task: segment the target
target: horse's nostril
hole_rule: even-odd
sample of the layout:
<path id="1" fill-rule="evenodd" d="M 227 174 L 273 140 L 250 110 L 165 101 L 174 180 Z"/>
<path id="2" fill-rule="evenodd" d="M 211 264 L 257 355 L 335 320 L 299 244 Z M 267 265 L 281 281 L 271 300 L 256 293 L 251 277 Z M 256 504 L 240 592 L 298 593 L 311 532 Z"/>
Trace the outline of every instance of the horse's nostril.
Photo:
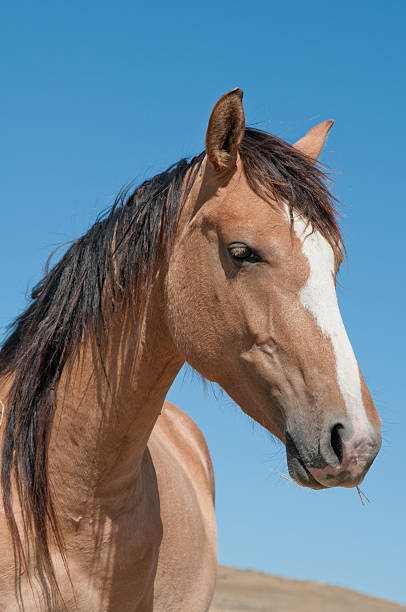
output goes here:
<path id="1" fill-rule="evenodd" d="M 337 423 L 339 424 L 334 425 L 331 431 L 331 445 L 334 452 L 338 459 L 341 465 L 343 458 L 343 449 L 340 431 L 343 427 L 342 423 Z"/>

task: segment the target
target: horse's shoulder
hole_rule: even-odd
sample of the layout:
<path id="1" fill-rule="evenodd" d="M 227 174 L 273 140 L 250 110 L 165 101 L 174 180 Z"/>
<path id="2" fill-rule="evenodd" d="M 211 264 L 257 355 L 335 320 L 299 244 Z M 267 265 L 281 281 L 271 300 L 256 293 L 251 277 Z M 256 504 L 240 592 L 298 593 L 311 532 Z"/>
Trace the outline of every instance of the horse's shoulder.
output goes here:
<path id="1" fill-rule="evenodd" d="M 214 590 L 217 565 L 217 548 L 216 525 L 214 510 L 214 483 L 212 467 L 207 445 L 201 432 L 192 419 L 180 409 L 166 401 L 157 420 L 148 444 L 155 467 L 160 499 L 160 511 L 163 527 L 163 537 L 160 548 L 158 566 L 154 588 L 154 609 L 158 612 L 196 610 L 207 610 Z"/>
<path id="2" fill-rule="evenodd" d="M 157 421 L 151 437 L 152 446 L 155 447 L 155 454 L 159 447 L 163 444 L 170 453 L 182 464 L 184 468 L 191 471 L 195 477 L 203 471 L 206 481 L 207 479 L 214 497 L 214 477 L 211 459 L 208 447 L 202 432 L 192 418 L 177 406 L 165 400 L 162 411 Z"/>
<path id="3" fill-rule="evenodd" d="M 190 438 L 194 440 L 208 451 L 207 444 L 202 432 L 193 419 L 185 412 L 181 408 L 165 400 L 161 415 L 164 422 L 170 423 L 172 427 L 177 429 L 182 435 L 186 435 Z"/>

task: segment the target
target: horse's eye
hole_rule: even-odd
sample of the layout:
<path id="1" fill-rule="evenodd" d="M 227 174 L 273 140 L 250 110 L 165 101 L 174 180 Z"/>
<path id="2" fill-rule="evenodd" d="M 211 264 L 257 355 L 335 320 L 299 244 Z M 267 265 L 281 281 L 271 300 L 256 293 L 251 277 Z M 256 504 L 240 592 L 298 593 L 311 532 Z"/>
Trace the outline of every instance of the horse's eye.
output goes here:
<path id="1" fill-rule="evenodd" d="M 228 246 L 228 250 L 230 254 L 233 259 L 240 262 L 245 261 L 252 263 L 260 261 L 261 257 L 257 254 L 250 248 L 246 245 L 242 243 L 234 243 Z"/>

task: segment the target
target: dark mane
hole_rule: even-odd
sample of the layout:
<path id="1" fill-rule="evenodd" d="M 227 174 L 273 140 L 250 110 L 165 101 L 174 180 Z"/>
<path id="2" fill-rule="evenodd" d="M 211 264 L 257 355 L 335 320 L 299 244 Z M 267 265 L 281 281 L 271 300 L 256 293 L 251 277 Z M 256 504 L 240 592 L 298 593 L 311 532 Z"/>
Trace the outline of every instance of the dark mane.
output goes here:
<path id="1" fill-rule="evenodd" d="M 48 477 L 48 448 L 55 409 L 55 392 L 63 369 L 83 338 L 94 337 L 99 344 L 102 331 L 108 333 L 109 313 L 117 301 L 129 294 L 141 321 L 143 315 L 147 290 L 157 265 L 168 260 L 180 210 L 193 184 L 204 157 L 203 153 L 189 161 L 181 160 L 162 173 L 143 183 L 130 194 L 121 193 L 108 214 L 97 221 L 85 235 L 75 242 L 33 290 L 31 304 L 15 321 L 0 352 L 0 377 L 11 376 L 12 383 L 7 402 L 7 417 L 2 452 L 2 471 L 3 503 L 14 546 L 17 582 L 23 565 L 29 575 L 31 554 L 36 566 L 35 575 L 40 583 L 49 610 L 54 609 L 58 590 L 49 548 L 49 535 L 54 538 L 63 555 L 63 545 L 53 504 Z M 335 218 L 334 200 L 325 184 L 325 175 L 312 161 L 283 141 L 265 132 L 248 128 L 239 149 L 249 185 L 260 197 L 289 202 L 291 213 L 298 212 L 324 235 L 337 253 L 340 249 L 341 237 Z M 22 534 L 18 529 L 13 510 L 11 496 L 13 482 L 22 512 Z"/>

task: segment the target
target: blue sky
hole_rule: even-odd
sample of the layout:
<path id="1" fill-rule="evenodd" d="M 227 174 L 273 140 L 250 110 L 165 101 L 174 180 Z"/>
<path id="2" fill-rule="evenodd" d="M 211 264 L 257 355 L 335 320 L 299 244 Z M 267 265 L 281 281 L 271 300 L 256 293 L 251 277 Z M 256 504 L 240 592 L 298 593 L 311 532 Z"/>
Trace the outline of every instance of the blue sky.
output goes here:
<path id="1" fill-rule="evenodd" d="M 208 440 L 216 472 L 220 562 L 289 576 L 336 583 L 406 603 L 406 565 L 404 439 L 406 424 L 404 392 L 405 360 L 404 189 L 405 169 L 405 3 L 400 1 L 318 2 L 165 2 L 100 2 L 87 3 L 54 1 L 8 3 L 1 8 L 0 51 L 2 58 L 0 164 L 1 238 L 0 243 L 1 280 L 0 325 L 2 329 L 25 306 L 29 288 L 39 279 L 48 254 L 57 244 L 80 236 L 112 201 L 122 185 L 135 178 L 140 181 L 180 158 L 202 151 L 209 112 L 219 96 L 235 86 L 242 87 L 248 125 L 257 125 L 293 142 L 317 122 L 330 118 L 337 120 L 321 159 L 335 171 L 335 194 L 343 203 L 342 222 L 349 262 L 341 268 L 338 294 L 344 321 L 383 422 L 384 445 L 362 488 L 373 502 L 363 508 L 355 490 L 339 489 L 312 493 L 289 484 L 274 472 L 286 472 L 283 447 L 250 422 L 230 400 L 205 391 L 197 376 L 180 374 L 168 397 L 193 416 Z"/>

